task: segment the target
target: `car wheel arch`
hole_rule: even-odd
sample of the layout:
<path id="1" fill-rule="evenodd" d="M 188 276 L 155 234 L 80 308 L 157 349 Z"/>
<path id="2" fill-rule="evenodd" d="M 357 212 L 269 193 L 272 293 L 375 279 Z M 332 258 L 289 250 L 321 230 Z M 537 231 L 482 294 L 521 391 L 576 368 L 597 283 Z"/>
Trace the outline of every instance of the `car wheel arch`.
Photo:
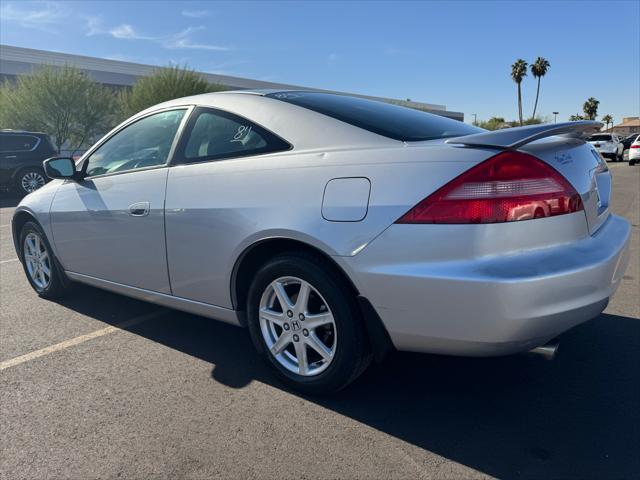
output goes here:
<path id="1" fill-rule="evenodd" d="M 304 252 L 321 259 L 350 285 L 354 294 L 359 296 L 359 291 L 351 279 L 344 270 L 330 255 L 318 248 L 300 240 L 284 237 L 273 237 L 254 242 L 243 250 L 236 260 L 231 275 L 231 297 L 233 308 L 240 311 L 244 311 L 252 276 L 255 272 L 271 258 L 282 253 L 297 252 Z"/>
<path id="2" fill-rule="evenodd" d="M 15 213 L 12 219 L 12 235 L 16 251 L 20 257 L 21 253 L 20 236 L 22 229 L 25 224 L 30 221 L 35 223 L 42 228 L 42 226 L 34 214 L 26 210 L 20 210 Z"/>

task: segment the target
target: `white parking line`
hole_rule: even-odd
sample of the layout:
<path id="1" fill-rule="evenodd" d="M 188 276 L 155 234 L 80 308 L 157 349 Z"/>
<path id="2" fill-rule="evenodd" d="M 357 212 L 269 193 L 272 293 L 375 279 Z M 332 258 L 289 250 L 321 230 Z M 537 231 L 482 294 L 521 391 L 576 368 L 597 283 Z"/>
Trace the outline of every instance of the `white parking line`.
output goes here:
<path id="1" fill-rule="evenodd" d="M 12 262 L 20 260 L 16 258 L 12 259 L 4 260 L 0 261 L 0 265 L 1 264 Z"/>
<path id="2" fill-rule="evenodd" d="M 150 319 L 161 315 L 165 310 L 159 310 L 122 322 L 118 324 L 100 329 L 93 332 L 70 339 L 11 359 L 0 362 L 0 371 L 38 358 L 85 342 L 89 340 L 120 331 L 121 329 L 138 324 Z"/>

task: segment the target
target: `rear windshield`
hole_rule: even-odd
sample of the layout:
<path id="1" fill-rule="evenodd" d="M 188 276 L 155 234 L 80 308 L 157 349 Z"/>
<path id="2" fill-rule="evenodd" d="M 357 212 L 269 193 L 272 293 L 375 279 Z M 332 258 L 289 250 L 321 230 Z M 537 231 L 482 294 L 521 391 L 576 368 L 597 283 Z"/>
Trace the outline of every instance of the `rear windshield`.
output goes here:
<path id="1" fill-rule="evenodd" d="M 599 135 L 593 135 L 587 139 L 589 140 L 587 141 L 610 141 L 611 139 L 611 135 L 607 135 L 601 134 Z"/>
<path id="2" fill-rule="evenodd" d="M 328 116 L 374 133 L 397 140 L 411 142 L 468 135 L 484 131 L 483 130 L 455 120 L 413 109 L 376 101 L 353 97 L 333 94 L 310 92 L 279 92 L 266 95 Z"/>

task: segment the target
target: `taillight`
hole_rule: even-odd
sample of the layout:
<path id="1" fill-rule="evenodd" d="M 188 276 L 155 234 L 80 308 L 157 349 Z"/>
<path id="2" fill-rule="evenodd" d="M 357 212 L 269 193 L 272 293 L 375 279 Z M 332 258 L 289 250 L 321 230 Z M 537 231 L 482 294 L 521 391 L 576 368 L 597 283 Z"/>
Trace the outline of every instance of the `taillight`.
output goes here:
<path id="1" fill-rule="evenodd" d="M 519 152 L 503 152 L 477 165 L 456 178 L 423 200 L 400 218 L 396 223 L 472 224 L 509 222 L 555 216 L 583 210 L 581 198 L 577 192 L 561 174 L 549 165 L 533 156 Z"/>
<path id="2" fill-rule="evenodd" d="M 640 145 L 637 145 L 633 144 L 629 147 L 632 148 L 640 148 Z"/>

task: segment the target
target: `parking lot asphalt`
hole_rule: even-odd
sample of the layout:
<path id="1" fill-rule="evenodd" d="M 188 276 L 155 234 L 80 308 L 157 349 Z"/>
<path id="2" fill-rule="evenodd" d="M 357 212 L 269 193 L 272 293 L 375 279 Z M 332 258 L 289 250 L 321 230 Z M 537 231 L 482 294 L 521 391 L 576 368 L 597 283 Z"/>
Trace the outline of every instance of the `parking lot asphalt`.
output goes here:
<path id="1" fill-rule="evenodd" d="M 0 479 L 181 478 L 509 478 L 639 478 L 640 465 L 640 168 L 621 164 L 609 164 L 615 180 L 612 210 L 632 222 L 631 263 L 616 295 L 603 315 L 562 335 L 558 356 L 551 362 L 525 355 L 488 359 L 459 358 L 395 353 L 382 364 L 373 366 L 349 388 L 330 398 L 309 398 L 287 390 L 258 359 L 244 330 L 200 317 L 158 307 L 80 285 L 71 298 L 56 302 L 39 299 L 29 286 L 14 252 L 8 226 L 16 199 L 0 198 Z"/>

